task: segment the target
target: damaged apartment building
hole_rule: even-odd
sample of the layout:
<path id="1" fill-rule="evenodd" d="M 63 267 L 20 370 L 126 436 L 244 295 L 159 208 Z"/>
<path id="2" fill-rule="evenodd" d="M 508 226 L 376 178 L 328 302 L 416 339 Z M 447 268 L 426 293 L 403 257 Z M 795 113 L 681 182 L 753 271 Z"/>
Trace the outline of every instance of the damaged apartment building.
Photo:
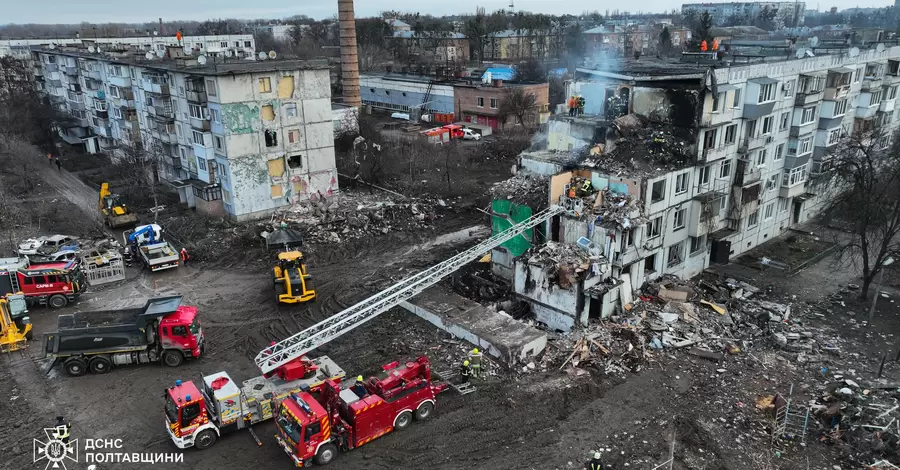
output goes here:
<path id="1" fill-rule="evenodd" d="M 59 133 L 64 140 L 90 153 L 105 152 L 114 157 L 130 148 L 141 149 L 157 160 L 157 176 L 176 189 L 182 202 L 201 212 L 241 220 L 263 217 L 275 211 L 321 195 L 330 196 L 337 188 L 334 148 L 334 126 L 328 65 L 321 61 L 231 59 L 187 52 L 180 46 L 154 52 L 124 46 L 99 52 L 97 48 L 54 46 L 33 51 L 35 81 L 57 109 L 73 118 Z"/>
<path id="2" fill-rule="evenodd" d="M 569 116 L 563 104 L 547 125 L 546 145 L 521 154 L 514 181 L 546 184 L 540 199 L 520 200 L 514 183 L 495 193 L 493 212 L 495 230 L 550 205 L 562 205 L 567 211 L 525 240 L 507 244 L 492 253 L 493 273 L 510 280 L 518 297 L 529 302 L 538 320 L 563 331 L 627 307 L 640 287 L 667 274 L 689 279 L 714 263 L 724 263 L 814 217 L 828 195 L 827 174 L 835 147 L 854 130 L 877 128 L 882 131 L 879 142 L 887 148 L 898 126 L 895 103 L 900 82 L 900 47 L 879 48 L 812 57 L 761 61 L 739 65 L 687 63 L 649 59 L 611 61 L 596 69 L 579 68 L 566 93 L 585 97 L 585 115 Z"/>

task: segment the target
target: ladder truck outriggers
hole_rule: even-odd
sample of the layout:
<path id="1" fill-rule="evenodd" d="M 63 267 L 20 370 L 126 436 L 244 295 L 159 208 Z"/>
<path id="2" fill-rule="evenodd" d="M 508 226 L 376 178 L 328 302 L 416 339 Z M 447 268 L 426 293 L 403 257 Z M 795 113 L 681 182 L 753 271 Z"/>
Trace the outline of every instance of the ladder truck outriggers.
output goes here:
<path id="1" fill-rule="evenodd" d="M 166 390 L 165 414 L 168 434 L 179 448 L 208 448 L 224 433 L 250 427 L 261 421 L 286 413 L 290 418 L 276 420 L 281 445 L 298 466 L 312 461 L 328 464 L 339 450 L 350 450 L 391 431 L 403 429 L 417 413 L 422 420 L 429 417 L 434 406 L 434 396 L 447 386 L 432 384 L 430 365 L 425 357 L 402 365 L 395 363 L 385 365 L 383 375 L 364 380 L 365 393 L 350 394 L 351 387 L 341 387 L 341 380 L 346 374 L 334 361 L 324 356 L 310 360 L 306 354 L 373 319 L 382 313 L 417 295 L 467 264 L 478 259 L 489 251 L 564 212 L 564 208 L 552 206 L 526 220 L 516 224 L 443 262 L 404 280 L 322 321 L 291 337 L 267 347 L 254 358 L 263 375 L 246 381 L 239 388 L 226 371 L 204 376 L 200 389 L 192 382 L 178 381 Z M 377 405 L 410 394 L 402 409 Z M 363 431 L 364 422 L 377 428 L 377 432 Z M 416 387 L 425 389 L 421 395 Z"/>

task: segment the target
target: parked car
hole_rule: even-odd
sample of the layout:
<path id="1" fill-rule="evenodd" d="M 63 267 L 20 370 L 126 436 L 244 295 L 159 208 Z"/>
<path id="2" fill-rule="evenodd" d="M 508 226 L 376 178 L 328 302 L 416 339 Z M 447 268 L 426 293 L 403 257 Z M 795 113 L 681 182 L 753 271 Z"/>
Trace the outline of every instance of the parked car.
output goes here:
<path id="1" fill-rule="evenodd" d="M 479 141 L 481 138 L 481 134 L 478 133 L 469 128 L 464 128 L 466 129 L 462 129 L 463 134 L 462 137 L 463 140 L 472 140 Z"/>
<path id="2" fill-rule="evenodd" d="M 37 238 L 30 238 L 25 240 L 19 244 L 18 249 L 18 253 L 21 255 L 34 255 L 38 254 L 38 249 L 42 247 L 48 237 L 39 237 Z"/>
<path id="3" fill-rule="evenodd" d="M 61 235 L 57 234 L 45 238 L 43 244 L 37 248 L 37 254 L 52 254 L 61 251 L 64 247 L 73 246 L 77 247 L 77 237 L 66 235 Z"/>
<path id="4" fill-rule="evenodd" d="M 53 262 L 70 261 L 74 261 L 78 259 L 78 252 L 77 248 L 71 247 L 63 247 L 63 249 L 55 253 L 46 256 L 36 255 L 33 258 L 34 261 L 38 261 L 37 257 L 41 259 L 39 261 Z"/>
<path id="5" fill-rule="evenodd" d="M 398 119 L 408 121 L 410 120 L 410 115 L 407 113 L 405 113 L 396 112 L 391 114 L 391 118 L 396 119 Z"/>

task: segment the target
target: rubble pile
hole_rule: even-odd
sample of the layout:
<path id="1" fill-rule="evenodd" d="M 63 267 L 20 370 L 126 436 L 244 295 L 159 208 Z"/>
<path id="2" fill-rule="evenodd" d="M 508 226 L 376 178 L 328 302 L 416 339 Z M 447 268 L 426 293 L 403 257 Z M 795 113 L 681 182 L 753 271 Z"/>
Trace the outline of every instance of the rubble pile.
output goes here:
<path id="1" fill-rule="evenodd" d="M 531 248 L 524 256 L 528 257 L 529 264 L 546 266 L 549 279 L 555 279 L 560 288 L 568 289 L 580 279 L 601 274 L 605 260 L 598 250 L 578 245 L 563 244 L 550 241 L 540 247 Z"/>
<path id="2" fill-rule="evenodd" d="M 490 190 L 493 199 L 504 199 L 512 201 L 514 203 L 530 207 L 535 211 L 540 211 L 548 206 L 549 198 L 549 187 L 548 178 L 541 176 L 518 174 L 509 179 L 495 183 Z"/>
<path id="3" fill-rule="evenodd" d="M 640 216 L 641 211 L 637 206 L 637 202 L 633 196 L 608 190 L 602 190 L 600 198 L 593 195 L 584 199 L 584 211 L 582 218 L 594 218 L 597 225 L 609 228 L 616 228 L 626 230 L 646 224 L 646 217 Z"/>
<path id="4" fill-rule="evenodd" d="M 300 204 L 288 211 L 274 214 L 271 221 L 274 229 L 284 223 L 289 227 L 299 229 L 304 233 L 308 242 L 335 243 L 363 238 L 373 235 L 386 234 L 393 231 L 413 229 L 431 223 L 436 217 L 436 206 L 447 206 L 443 200 L 408 199 L 396 200 L 380 195 L 376 196 L 337 197 Z"/>
<path id="5" fill-rule="evenodd" d="M 692 161 L 695 147 L 687 136 L 681 136 L 683 131 L 674 126 L 652 121 L 641 115 L 629 114 L 614 120 L 610 129 L 616 133 L 614 142 L 608 134 L 609 145 L 605 152 L 589 155 L 583 162 L 585 166 L 602 168 L 611 173 L 620 172 L 632 174 L 636 171 L 643 172 L 677 169 Z"/>

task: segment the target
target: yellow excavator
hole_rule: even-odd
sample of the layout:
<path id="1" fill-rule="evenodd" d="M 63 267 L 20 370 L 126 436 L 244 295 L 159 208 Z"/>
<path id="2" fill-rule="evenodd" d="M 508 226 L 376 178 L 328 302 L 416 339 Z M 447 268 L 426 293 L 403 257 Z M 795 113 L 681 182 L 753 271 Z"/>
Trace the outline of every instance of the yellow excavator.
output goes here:
<path id="1" fill-rule="evenodd" d="M 120 196 L 110 192 L 108 183 L 102 183 L 99 195 L 99 209 L 104 219 L 106 225 L 111 228 L 116 228 L 136 225 L 138 222 L 138 216 L 128 207 L 120 201 Z"/>
<path id="2" fill-rule="evenodd" d="M 266 239 L 268 248 L 280 248 L 285 251 L 278 252 L 277 260 L 273 270 L 273 280 L 276 296 L 276 301 L 280 303 L 300 303 L 313 300 L 316 296 L 316 291 L 308 287 L 308 281 L 311 277 L 307 271 L 302 252 L 290 248 L 302 245 L 302 234 L 292 229 L 283 228 L 268 235 Z"/>
<path id="3" fill-rule="evenodd" d="M 26 317 L 22 319 L 24 324 L 21 330 L 12 316 L 10 305 L 10 301 L 6 296 L 0 299 L 0 352 L 10 352 L 24 349 L 32 326 Z M 21 297 L 21 294 L 16 295 Z"/>

